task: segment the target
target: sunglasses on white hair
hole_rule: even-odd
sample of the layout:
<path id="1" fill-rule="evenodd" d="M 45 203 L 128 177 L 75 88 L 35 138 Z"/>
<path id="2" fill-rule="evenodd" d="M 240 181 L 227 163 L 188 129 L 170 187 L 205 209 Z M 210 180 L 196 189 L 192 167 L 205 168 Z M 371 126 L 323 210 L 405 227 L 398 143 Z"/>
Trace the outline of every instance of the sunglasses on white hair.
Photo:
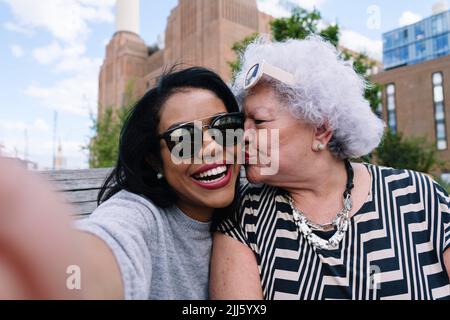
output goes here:
<path id="1" fill-rule="evenodd" d="M 295 79 L 294 75 L 281 69 L 270 64 L 263 60 L 262 62 L 256 64 L 252 67 L 250 69 L 245 77 L 244 90 L 247 90 L 255 86 L 261 79 L 265 75 L 270 77 L 283 83 L 291 86 L 295 84 Z"/>

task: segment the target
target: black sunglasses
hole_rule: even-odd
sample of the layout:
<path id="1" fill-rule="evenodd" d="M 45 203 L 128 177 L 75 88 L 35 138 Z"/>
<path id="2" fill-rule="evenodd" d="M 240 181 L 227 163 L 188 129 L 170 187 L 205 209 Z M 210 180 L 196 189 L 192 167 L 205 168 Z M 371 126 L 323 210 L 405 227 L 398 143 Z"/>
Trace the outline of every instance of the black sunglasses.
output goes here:
<path id="1" fill-rule="evenodd" d="M 172 152 L 175 147 L 184 144 L 177 156 L 180 158 L 185 159 L 193 158 L 203 147 L 203 129 L 206 128 L 211 131 L 213 138 L 220 133 L 221 139 L 216 140 L 221 146 L 226 147 L 234 146 L 242 141 L 239 141 L 241 137 L 234 134 L 239 129 L 244 129 L 244 114 L 240 112 L 234 113 L 226 113 L 203 119 L 178 125 L 168 130 L 159 136 L 159 139 L 164 139 L 170 152 Z M 201 127 L 195 124 L 197 122 L 206 123 L 208 120 L 209 124 L 202 125 Z M 201 139 L 195 139 L 195 137 L 201 137 Z M 233 134 L 231 139 L 229 134 Z"/>

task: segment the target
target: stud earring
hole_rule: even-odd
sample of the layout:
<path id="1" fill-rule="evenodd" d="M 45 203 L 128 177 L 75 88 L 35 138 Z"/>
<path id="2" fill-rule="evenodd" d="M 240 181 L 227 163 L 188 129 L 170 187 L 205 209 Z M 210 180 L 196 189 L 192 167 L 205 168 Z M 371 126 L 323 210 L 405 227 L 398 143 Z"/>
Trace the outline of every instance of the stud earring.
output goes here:
<path id="1" fill-rule="evenodd" d="M 162 173 L 158 173 L 157 175 L 157 179 L 160 180 L 161 180 L 165 177 L 164 176 Z"/>
<path id="2" fill-rule="evenodd" d="M 319 145 L 318 143 L 317 149 L 318 147 L 318 151 L 324 151 L 325 149 L 325 145 L 320 143 Z"/>

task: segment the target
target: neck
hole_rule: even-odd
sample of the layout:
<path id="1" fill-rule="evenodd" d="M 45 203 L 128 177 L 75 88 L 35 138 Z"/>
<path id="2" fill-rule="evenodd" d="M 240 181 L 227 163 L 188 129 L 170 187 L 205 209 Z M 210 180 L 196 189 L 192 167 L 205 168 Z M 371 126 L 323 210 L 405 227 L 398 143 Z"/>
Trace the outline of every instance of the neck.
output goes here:
<path id="1" fill-rule="evenodd" d="M 327 223 L 333 219 L 338 211 L 342 209 L 343 201 L 343 194 L 346 189 L 346 185 L 348 178 L 344 160 L 338 160 L 331 156 L 329 157 L 324 157 L 311 162 L 310 166 L 304 167 L 296 173 L 298 177 L 294 177 L 296 182 L 283 188 L 289 192 L 297 207 L 304 212 L 307 217 L 318 223 Z"/>
<path id="2" fill-rule="evenodd" d="M 308 167 L 304 167 L 296 172 L 296 176 L 293 180 L 298 182 L 290 185 L 284 188 L 293 195 L 296 195 L 302 197 L 327 198 L 331 194 L 338 192 L 342 195 L 345 190 L 348 178 L 344 160 L 331 159 L 327 161 L 315 161 Z"/>
<path id="3" fill-rule="evenodd" d="M 209 208 L 192 205 L 188 203 L 181 201 L 177 202 L 177 207 L 185 214 L 192 219 L 196 220 L 197 221 L 205 223 L 211 221 L 214 213 L 214 209 L 213 208 Z"/>

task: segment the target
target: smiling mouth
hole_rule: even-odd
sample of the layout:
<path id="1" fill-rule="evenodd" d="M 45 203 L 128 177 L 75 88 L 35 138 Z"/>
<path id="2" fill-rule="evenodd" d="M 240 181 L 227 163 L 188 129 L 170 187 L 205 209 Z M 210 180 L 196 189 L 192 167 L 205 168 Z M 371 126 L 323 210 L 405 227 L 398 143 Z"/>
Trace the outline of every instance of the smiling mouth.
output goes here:
<path id="1" fill-rule="evenodd" d="M 192 177 L 197 181 L 203 184 L 211 184 L 216 183 L 227 177 L 228 173 L 228 170 L 230 170 L 230 166 L 228 166 L 224 165 L 195 175 Z"/>

